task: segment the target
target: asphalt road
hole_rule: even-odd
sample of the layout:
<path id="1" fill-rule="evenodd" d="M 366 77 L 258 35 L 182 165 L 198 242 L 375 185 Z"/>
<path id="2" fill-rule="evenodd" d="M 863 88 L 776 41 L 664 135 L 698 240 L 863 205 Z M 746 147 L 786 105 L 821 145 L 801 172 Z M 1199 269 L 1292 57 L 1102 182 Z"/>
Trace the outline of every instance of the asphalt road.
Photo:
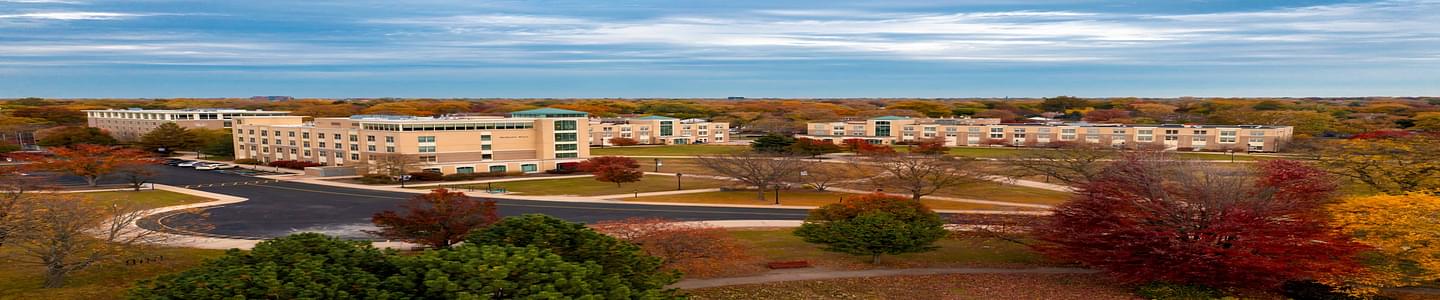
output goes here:
<path id="1" fill-rule="evenodd" d="M 248 198 L 245 202 L 215 207 L 205 211 L 208 216 L 180 215 L 164 217 L 158 222 L 176 227 L 189 227 L 184 224 L 209 223 L 210 227 L 200 232 L 231 237 L 266 238 L 281 236 L 297 232 L 318 232 L 350 238 L 369 238 L 362 230 L 373 229 L 369 220 L 374 213 L 398 208 L 398 205 L 416 194 L 356 189 L 280 181 L 276 182 L 219 186 L 205 186 L 194 188 L 203 191 Z M 541 213 L 577 222 L 590 222 L 621 219 L 631 217 L 660 217 L 678 220 L 797 220 L 805 218 L 806 210 L 784 209 L 707 207 L 568 202 L 495 199 L 501 216 Z M 265 179 L 215 172 L 157 165 L 157 183 L 180 186 L 203 184 L 257 182 Z"/>

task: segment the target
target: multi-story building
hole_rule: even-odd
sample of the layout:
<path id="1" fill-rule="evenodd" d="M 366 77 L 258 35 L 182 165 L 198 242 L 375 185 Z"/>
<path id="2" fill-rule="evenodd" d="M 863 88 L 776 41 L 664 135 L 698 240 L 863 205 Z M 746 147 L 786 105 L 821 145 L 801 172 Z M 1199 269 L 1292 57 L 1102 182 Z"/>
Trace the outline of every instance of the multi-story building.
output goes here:
<path id="1" fill-rule="evenodd" d="M 354 166 L 362 169 L 375 165 L 375 161 L 383 155 L 404 155 L 412 158 L 412 169 L 445 173 L 504 172 L 539 172 L 556 168 L 557 164 L 579 162 L 589 156 L 589 146 L 582 141 L 588 131 L 587 113 L 546 108 L 511 113 L 509 117 L 479 116 L 451 117 L 430 117 L 359 115 L 346 118 L 317 118 L 308 122 L 298 116 L 244 117 L 235 119 L 236 159 L 255 159 L 264 162 L 283 160 L 309 161 L 330 166 Z"/>
<path id="2" fill-rule="evenodd" d="M 1277 152 L 1291 139 L 1293 128 L 1288 126 L 1234 125 L 1202 125 L 1174 124 L 1152 125 L 1128 124 L 1053 123 L 1043 124 L 1000 124 L 999 119 L 975 119 L 913 118 L 886 116 L 862 121 L 811 123 L 807 124 L 807 134 L 797 136 L 840 143 L 850 139 L 860 139 L 872 144 L 891 144 L 911 142 L 924 139 L 943 138 L 948 146 L 980 146 L 984 145 L 1039 146 L 1058 142 L 1095 143 L 1120 147 L 1137 147 L 1143 145 L 1155 145 L 1174 150 L 1195 151 L 1224 151 Z"/>
<path id="3" fill-rule="evenodd" d="M 147 133 L 164 123 L 175 123 L 181 127 L 192 128 L 227 129 L 231 127 L 233 118 L 238 117 L 263 116 L 280 116 L 289 115 L 288 111 L 274 111 L 227 109 L 194 109 L 172 110 L 146 110 L 134 108 L 130 109 L 84 110 L 88 118 L 88 126 L 108 131 L 114 137 L 121 140 L 134 140 Z"/>
<path id="4" fill-rule="evenodd" d="M 590 119 L 589 134 L 588 140 L 590 145 L 612 145 L 611 140 L 615 138 L 631 138 L 642 144 L 697 144 L 720 143 L 729 140 L 729 124 L 722 122 L 711 122 L 700 119 L 688 119 L 682 120 L 674 118 L 659 116 L 648 116 L 636 118 L 620 118 Z"/>

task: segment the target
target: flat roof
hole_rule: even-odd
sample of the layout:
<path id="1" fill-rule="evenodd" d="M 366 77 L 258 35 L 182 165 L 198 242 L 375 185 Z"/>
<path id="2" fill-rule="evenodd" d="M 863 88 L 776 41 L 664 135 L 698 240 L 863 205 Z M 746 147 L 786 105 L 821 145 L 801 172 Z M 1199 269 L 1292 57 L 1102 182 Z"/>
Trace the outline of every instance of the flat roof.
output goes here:
<path id="1" fill-rule="evenodd" d="M 132 112 L 155 113 L 288 113 L 291 111 L 277 111 L 255 110 L 236 109 L 216 108 L 202 108 L 188 109 L 166 110 L 152 110 L 131 108 L 129 109 L 114 109 L 92 110 L 82 110 L 86 112 Z"/>

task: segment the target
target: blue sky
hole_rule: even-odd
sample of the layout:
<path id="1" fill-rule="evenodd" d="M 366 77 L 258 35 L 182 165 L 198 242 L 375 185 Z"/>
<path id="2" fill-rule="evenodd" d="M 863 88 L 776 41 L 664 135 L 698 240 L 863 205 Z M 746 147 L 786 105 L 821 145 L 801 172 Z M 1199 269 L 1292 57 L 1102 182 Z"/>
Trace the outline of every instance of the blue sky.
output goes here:
<path id="1" fill-rule="evenodd" d="M 1299 96 L 1440 95 L 1440 0 L 1344 1 L 1191 0 L 1185 1 L 990 0 L 726 1 L 626 0 L 508 1 L 328 1 L 0 0 L 0 97 L 246 97 L 254 95 L 313 97 L 1030 97 L 1061 95 L 1089 96 Z"/>

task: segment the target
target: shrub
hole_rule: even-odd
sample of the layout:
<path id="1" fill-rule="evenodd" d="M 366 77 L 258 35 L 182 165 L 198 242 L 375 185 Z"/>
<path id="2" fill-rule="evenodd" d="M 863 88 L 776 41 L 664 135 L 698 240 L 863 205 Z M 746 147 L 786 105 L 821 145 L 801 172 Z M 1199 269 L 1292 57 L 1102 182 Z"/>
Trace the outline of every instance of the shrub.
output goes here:
<path id="1" fill-rule="evenodd" d="M 303 169 L 307 167 L 311 167 L 322 166 L 323 164 L 312 162 L 305 161 L 287 160 L 279 160 L 275 161 L 271 161 L 268 165 L 274 167 L 286 168 L 291 169 Z"/>
<path id="2" fill-rule="evenodd" d="M 557 164 L 557 168 L 555 169 L 545 171 L 545 173 L 550 174 L 571 174 L 579 171 L 580 163 L 574 162 L 569 162 L 565 163 L 561 163 Z"/>
<path id="3" fill-rule="evenodd" d="M 630 146 L 637 145 L 640 143 L 636 140 L 631 138 L 611 138 L 610 140 L 611 144 L 618 146 Z"/>
<path id="4" fill-rule="evenodd" d="M 400 268 L 399 274 L 389 278 L 386 284 L 416 299 L 488 299 L 492 297 L 508 299 L 649 299 L 661 295 L 659 290 L 632 290 L 615 274 L 607 274 L 594 262 L 571 262 L 549 251 L 533 247 L 464 245 L 447 251 L 428 251 L 418 256 L 398 258 L 397 263 Z"/>
<path id="5" fill-rule="evenodd" d="M 811 211 L 802 226 L 793 233 L 807 242 L 825 244 L 823 250 L 858 255 L 870 255 L 872 263 L 878 263 L 881 255 L 910 253 L 931 251 L 937 248 L 933 243 L 946 236 L 948 232 L 938 214 L 921 204 L 904 198 L 880 194 L 872 194 L 848 200 L 844 203 L 827 205 Z"/>
<path id="6" fill-rule="evenodd" d="M 383 184 L 394 183 L 395 181 L 392 177 L 387 175 L 381 174 L 366 174 L 357 179 L 359 181 L 366 184 Z"/>
<path id="7" fill-rule="evenodd" d="M 1157 282 L 1141 286 L 1136 289 L 1136 294 L 1146 299 L 1169 300 L 1205 300 L 1220 299 L 1224 294 L 1215 289 L 1202 286 L 1173 284 Z"/>
<path id="8" fill-rule="evenodd" d="M 362 298 L 373 299 L 404 297 L 381 288 L 383 279 L 396 272 L 388 253 L 371 247 L 368 242 L 347 241 L 314 233 L 301 233 L 258 243 L 249 253 L 231 248 L 224 256 L 208 261 L 199 267 L 182 272 L 140 282 L 130 293 L 130 299 L 298 299 L 303 298 L 322 299 Z"/>
<path id="9" fill-rule="evenodd" d="M 248 158 L 244 159 L 238 159 L 234 160 L 234 164 L 238 164 L 259 165 L 263 163 L 262 162 L 256 159 L 251 159 Z"/>
<path id="10" fill-rule="evenodd" d="M 600 233 L 586 227 L 582 224 L 569 222 L 545 215 L 530 214 L 516 217 L 508 217 L 490 226 L 472 233 L 466 240 L 468 244 L 525 247 L 535 247 L 548 250 L 571 262 L 592 261 L 600 265 L 605 273 L 617 275 L 633 290 L 638 291 L 660 290 L 678 280 L 679 274 L 672 271 L 662 271 L 662 259 L 647 254 L 638 246 Z"/>
<path id="11" fill-rule="evenodd" d="M 1373 300 L 1386 299 L 1390 299 L 1385 297 L 1372 296 L 1367 298 L 1356 297 L 1337 290 L 1332 287 L 1313 280 L 1295 281 L 1286 282 L 1282 287 L 1283 295 L 1291 299 L 1324 300 L 1354 300 L 1369 299 Z"/>
<path id="12" fill-rule="evenodd" d="M 442 180 L 444 175 L 440 173 L 432 172 L 411 172 L 411 173 L 406 174 L 410 176 L 409 180 L 414 181 L 437 181 Z"/>
<path id="13" fill-rule="evenodd" d="M 498 219 L 494 200 L 475 200 L 460 192 L 452 192 L 442 188 L 427 194 L 417 195 L 401 205 L 401 212 L 387 210 L 373 215 L 372 222 L 379 230 L 366 232 L 385 238 L 426 245 L 435 248 L 447 248 L 465 238 L 471 231 L 495 223 Z"/>

